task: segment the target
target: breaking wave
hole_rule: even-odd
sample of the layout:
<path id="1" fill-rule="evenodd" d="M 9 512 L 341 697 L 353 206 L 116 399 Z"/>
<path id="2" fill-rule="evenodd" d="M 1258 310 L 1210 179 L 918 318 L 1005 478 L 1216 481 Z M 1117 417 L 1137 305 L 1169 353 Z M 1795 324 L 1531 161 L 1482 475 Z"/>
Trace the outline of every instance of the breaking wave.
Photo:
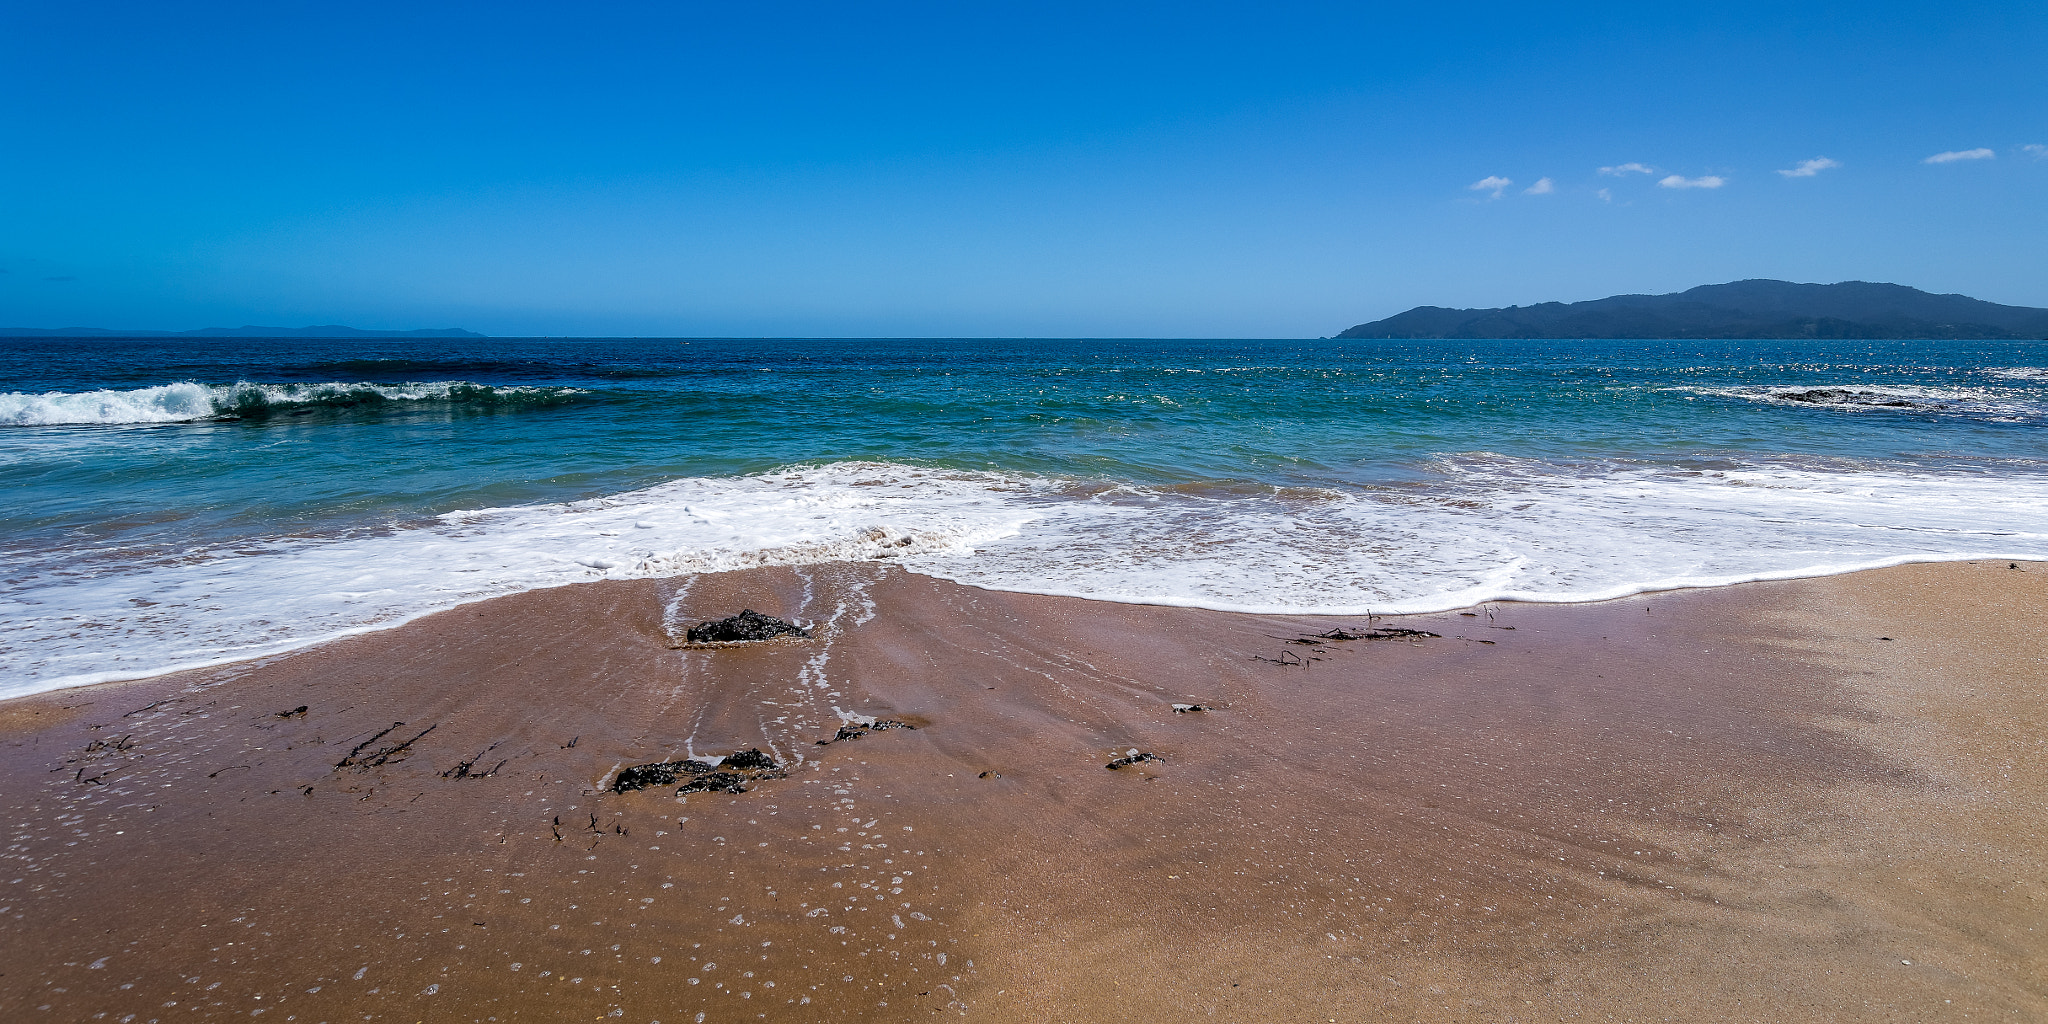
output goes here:
<path id="1" fill-rule="evenodd" d="M 253 418 L 305 410 L 374 407 L 406 403 L 442 403 L 471 406 L 546 405 L 568 401 L 584 392 L 570 387 L 494 386 L 458 381 L 393 384 L 353 383 L 268 384 L 244 382 L 222 386 L 183 382 L 129 390 L 0 394 L 0 427 L 172 423 Z"/>

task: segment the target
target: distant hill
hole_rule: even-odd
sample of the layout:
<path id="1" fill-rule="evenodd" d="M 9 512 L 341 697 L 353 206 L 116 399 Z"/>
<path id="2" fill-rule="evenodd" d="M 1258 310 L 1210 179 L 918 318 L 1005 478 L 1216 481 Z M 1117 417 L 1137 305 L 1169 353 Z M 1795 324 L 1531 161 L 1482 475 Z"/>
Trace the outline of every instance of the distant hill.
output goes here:
<path id="1" fill-rule="evenodd" d="M 1934 294 L 1895 284 L 1852 282 L 1822 285 L 1759 279 L 1696 287 L 1683 292 L 1661 295 L 1623 295 L 1573 303 L 1550 302 L 1524 307 L 1458 310 L 1424 305 L 1379 321 L 1357 325 L 1337 335 L 1341 338 L 1460 339 L 2048 339 L 2048 309 L 2002 305 L 1955 294 Z"/>
<path id="2" fill-rule="evenodd" d="M 49 329 L 33 328 L 0 328 L 0 336 L 29 337 L 214 337 L 366 339 L 373 338 L 484 338 L 488 336 L 458 328 L 422 329 L 405 331 L 365 330 L 339 325 L 325 325 L 296 328 L 249 326 L 234 328 L 213 327 L 187 331 L 137 330 L 116 330 L 78 327 Z"/>

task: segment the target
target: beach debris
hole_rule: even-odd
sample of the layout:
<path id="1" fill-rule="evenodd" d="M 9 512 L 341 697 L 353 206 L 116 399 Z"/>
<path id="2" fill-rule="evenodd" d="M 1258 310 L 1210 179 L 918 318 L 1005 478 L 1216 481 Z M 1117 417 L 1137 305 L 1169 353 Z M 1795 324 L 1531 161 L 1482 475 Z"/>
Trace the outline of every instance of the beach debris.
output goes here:
<path id="1" fill-rule="evenodd" d="M 678 779 L 693 772 L 693 766 L 707 772 L 711 770 L 710 766 L 699 762 L 685 760 L 677 762 L 660 762 L 628 767 L 621 770 L 614 779 L 611 788 L 614 793 L 622 793 L 676 783 Z"/>
<path id="2" fill-rule="evenodd" d="M 308 705 L 301 705 L 291 710 L 276 713 L 274 717 L 281 719 L 303 718 L 308 712 Z"/>
<path id="3" fill-rule="evenodd" d="M 488 747 L 450 769 L 441 773 L 442 778 L 457 779 L 486 778 L 493 776 L 508 763 L 510 759 L 503 759 L 496 765 L 486 770 L 478 771 L 475 766 L 498 744 L 494 743 Z"/>
<path id="4" fill-rule="evenodd" d="M 915 726 L 901 720 L 869 718 L 862 716 L 847 721 L 839 728 L 832 739 L 816 741 L 817 746 L 826 746 L 836 742 L 858 739 L 869 732 L 893 729 L 906 729 L 915 730 Z"/>
<path id="5" fill-rule="evenodd" d="M 998 779 L 1002 777 L 1001 773 L 991 770 L 987 770 L 979 773 L 978 778 L 985 779 Z"/>
<path id="6" fill-rule="evenodd" d="M 1279 658 L 1271 658 L 1260 655 L 1251 656 L 1252 660 L 1260 661 L 1287 667 L 1306 667 L 1309 662 L 1324 660 L 1319 657 L 1304 658 L 1291 652 L 1281 651 Z"/>
<path id="7" fill-rule="evenodd" d="M 131 767 L 129 764 L 121 764 L 112 768 L 106 769 L 91 777 L 83 776 L 84 767 L 80 767 L 74 774 L 74 782 L 84 785 L 106 785 L 104 780 L 108 777 Z"/>
<path id="8" fill-rule="evenodd" d="M 777 618 L 746 609 L 736 615 L 713 622 L 704 622 L 687 630 L 685 640 L 690 645 L 747 643 L 786 638 L 811 638 L 811 630 Z"/>
<path id="9" fill-rule="evenodd" d="M 627 837 L 631 831 L 619 823 L 616 817 L 609 825 L 600 824 L 599 817 L 596 813 L 589 813 L 589 824 L 581 830 L 602 838 L 608 833 Z M 559 816 L 555 819 L 557 830 L 559 829 Z"/>
<path id="10" fill-rule="evenodd" d="M 1175 703 L 1170 706 L 1175 714 L 1184 714 L 1198 712 L 1207 712 L 1213 710 L 1210 705 L 1187 703 Z"/>
<path id="11" fill-rule="evenodd" d="M 105 779 L 117 773 L 133 767 L 135 758 L 128 753 L 135 745 L 132 733 L 117 740 L 94 739 L 78 754 L 65 760 L 64 765 L 75 765 L 74 782 L 84 785 L 106 785 Z M 89 767 L 97 773 L 89 777 L 83 774 Z M 108 765 L 105 760 L 110 757 L 118 758 L 114 764 Z M 53 770 L 61 773 L 61 767 Z"/>
<path id="12" fill-rule="evenodd" d="M 697 793 L 720 792 L 738 794 L 748 792 L 748 787 L 744 784 L 750 781 L 750 776 L 732 772 L 712 771 L 692 779 L 677 789 L 677 795 Z"/>
<path id="13" fill-rule="evenodd" d="M 775 770 L 780 766 L 768 755 L 756 748 L 734 753 L 723 758 L 721 764 L 725 767 L 748 771 L 765 770 Z"/>
<path id="14" fill-rule="evenodd" d="M 610 788 L 615 794 L 680 783 L 678 795 L 705 792 L 743 793 L 748 791 L 748 784 L 762 780 L 786 778 L 787 772 L 769 755 L 756 748 L 720 757 L 651 763 L 624 768 L 615 777 Z"/>
<path id="15" fill-rule="evenodd" d="M 410 738 L 387 747 L 369 750 L 374 745 L 396 729 L 405 726 L 404 722 L 394 722 L 391 726 L 379 731 L 355 747 L 340 761 L 335 764 L 335 769 L 352 768 L 363 770 L 382 766 L 391 761 L 402 759 L 408 755 L 413 744 L 438 728 L 438 723 L 430 726 Z"/>
<path id="16" fill-rule="evenodd" d="M 1159 755 L 1149 752 L 1142 752 L 1136 748 L 1129 748 L 1124 756 L 1118 757 L 1104 766 L 1108 769 L 1115 770 L 1144 762 L 1153 762 L 1164 763 L 1165 759 Z"/>
<path id="17" fill-rule="evenodd" d="M 1378 625 L 1355 629 L 1333 628 L 1321 633 L 1305 633 L 1290 637 L 1267 635 L 1286 644 L 1318 648 L 1342 642 L 1400 640 L 1417 641 L 1430 638 L 1440 638 L 1440 634 L 1424 630 L 1397 626 Z M 1309 662 L 1323 660 L 1315 656 L 1305 657 L 1282 651 L 1279 657 L 1251 656 L 1256 660 L 1289 667 L 1307 667 Z"/>
<path id="18" fill-rule="evenodd" d="M 1293 643 L 1299 647 L 1326 647 L 1332 643 L 1349 643 L 1353 641 L 1385 641 L 1389 639 L 1404 639 L 1410 641 L 1441 638 L 1443 633 L 1431 633 L 1425 629 L 1410 629 L 1406 627 L 1365 627 L 1361 629 L 1342 629 L 1339 627 L 1318 633 L 1299 633 L 1290 637 L 1275 637 L 1270 632 L 1267 636 L 1281 643 Z M 1256 657 L 1262 662 L 1271 662 L 1277 666 L 1299 666 L 1306 663 L 1299 657 L 1289 657 L 1285 650 L 1277 657 Z M 1319 657 L 1311 657 L 1308 662 L 1319 662 Z M 1513 629 L 1513 627 L 1499 627 L 1499 629 Z"/>
<path id="19" fill-rule="evenodd" d="M 1424 630 L 1395 626 L 1378 626 L 1359 631 L 1348 631 L 1338 628 L 1298 639 L 1294 642 L 1310 641 L 1341 642 L 1364 640 L 1369 641 L 1409 639 L 1439 638 L 1440 634 Z"/>

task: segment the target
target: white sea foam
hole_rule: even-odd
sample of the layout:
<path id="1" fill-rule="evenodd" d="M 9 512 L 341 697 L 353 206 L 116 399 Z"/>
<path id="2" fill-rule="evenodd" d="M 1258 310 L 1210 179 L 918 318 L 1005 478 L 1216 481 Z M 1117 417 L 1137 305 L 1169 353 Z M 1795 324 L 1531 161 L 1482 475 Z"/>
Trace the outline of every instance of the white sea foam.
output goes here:
<path id="1" fill-rule="evenodd" d="M 837 560 L 891 561 L 939 577 L 996 589 L 1249 611 L 1347 614 L 1441 610 L 1496 599 L 1580 601 L 1661 589 L 1824 574 L 1908 561 L 1975 557 L 2048 558 L 2048 471 L 2035 467 L 1992 473 L 1836 464 L 1759 463 L 1707 469 L 1620 462 L 1550 462 L 1478 454 L 1441 459 L 1432 483 L 1372 489 L 1158 488 L 870 463 L 841 463 L 732 478 L 691 478 L 594 501 L 452 512 L 422 527 L 342 540 L 283 540 L 219 557 L 54 580 L 25 579 L 0 592 L 0 697 L 244 658 L 392 625 L 466 601 L 565 583 Z"/>
<path id="2" fill-rule="evenodd" d="M 1791 407 L 1820 408 L 1852 412 L 1907 412 L 2009 422 L 2032 422 L 2048 418 L 2048 403 L 2037 390 L 2005 386 L 1983 387 L 1935 387 L 1851 384 L 1751 385 L 1720 387 L 1687 386 L 1661 388 L 1665 391 Z M 1991 372 L 2014 380 L 2027 379 L 2017 370 Z"/>
<path id="3" fill-rule="evenodd" d="M 335 382 L 300 384 L 270 384 L 242 382 L 227 386 L 182 382 L 130 390 L 0 394 L 0 426 L 31 426 L 174 423 L 237 417 L 262 411 L 308 406 L 395 402 L 509 400 L 559 397 L 577 393 L 571 388 L 521 386 L 495 387 L 459 381 L 442 381 L 388 385 Z"/>
<path id="4" fill-rule="evenodd" d="M 70 424 L 128 424 L 189 421 L 216 417 L 212 388 L 195 383 L 185 382 L 126 391 L 106 390 L 73 393 L 53 392 L 38 394 L 16 393 L 0 394 L 0 425 L 31 426 Z"/>

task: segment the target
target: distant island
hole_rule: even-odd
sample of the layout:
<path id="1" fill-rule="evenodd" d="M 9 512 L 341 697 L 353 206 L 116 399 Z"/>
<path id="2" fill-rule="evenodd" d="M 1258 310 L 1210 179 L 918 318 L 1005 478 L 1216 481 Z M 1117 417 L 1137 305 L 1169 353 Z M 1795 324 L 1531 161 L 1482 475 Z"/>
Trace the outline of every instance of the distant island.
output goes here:
<path id="1" fill-rule="evenodd" d="M 214 327 L 183 331 L 145 330 L 120 330 L 78 327 L 45 329 L 41 328 L 0 328 L 0 336 L 23 337 L 87 337 L 110 338 L 188 337 L 310 338 L 354 339 L 359 338 L 484 338 L 488 336 L 459 328 L 421 329 L 402 331 L 358 329 L 339 325 L 325 325 L 294 328 L 247 326 L 234 328 Z"/>
<path id="2" fill-rule="evenodd" d="M 1338 338 L 1442 339 L 1862 339 L 2048 340 L 2048 309 L 2003 305 L 1955 294 L 1934 294 L 1897 284 L 1850 282 L 1823 285 L 1756 279 L 1700 287 L 1665 295 L 1623 295 L 1572 303 L 1549 302 L 1525 307 L 1462 309 L 1420 306 L 1388 318 L 1348 328 Z"/>

